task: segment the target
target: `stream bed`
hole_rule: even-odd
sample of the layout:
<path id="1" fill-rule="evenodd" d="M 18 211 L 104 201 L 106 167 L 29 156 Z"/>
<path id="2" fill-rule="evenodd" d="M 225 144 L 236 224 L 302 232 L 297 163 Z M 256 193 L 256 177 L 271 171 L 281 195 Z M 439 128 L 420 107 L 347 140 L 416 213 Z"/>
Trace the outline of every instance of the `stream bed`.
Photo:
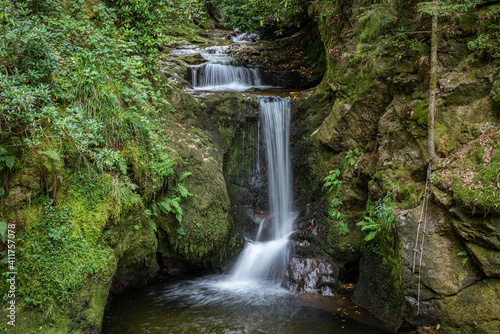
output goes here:
<path id="1" fill-rule="evenodd" d="M 334 310 L 325 310 L 313 307 L 322 296 L 306 295 L 295 295 L 273 283 L 266 281 L 233 282 L 225 275 L 216 275 L 190 279 L 178 280 L 163 279 L 144 288 L 133 290 L 114 297 L 105 315 L 102 334 L 142 333 L 162 334 L 191 333 L 246 333 L 303 334 L 307 333 L 322 334 L 342 333 L 353 334 L 369 333 L 374 334 L 388 333 L 378 326 L 382 325 L 360 308 L 353 305 L 346 299 L 328 297 Z"/>

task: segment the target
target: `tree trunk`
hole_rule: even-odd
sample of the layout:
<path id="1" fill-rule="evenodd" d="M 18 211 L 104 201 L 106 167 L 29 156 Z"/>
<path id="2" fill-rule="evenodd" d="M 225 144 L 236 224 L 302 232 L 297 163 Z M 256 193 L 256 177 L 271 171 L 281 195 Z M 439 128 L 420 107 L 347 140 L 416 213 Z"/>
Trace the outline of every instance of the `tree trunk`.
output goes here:
<path id="1" fill-rule="evenodd" d="M 437 159 L 434 143 L 434 126 L 435 110 L 437 87 L 437 33 L 438 15 L 434 14 L 432 17 L 431 46 L 430 73 L 429 103 L 428 116 L 428 148 L 429 160 L 433 161 Z"/>

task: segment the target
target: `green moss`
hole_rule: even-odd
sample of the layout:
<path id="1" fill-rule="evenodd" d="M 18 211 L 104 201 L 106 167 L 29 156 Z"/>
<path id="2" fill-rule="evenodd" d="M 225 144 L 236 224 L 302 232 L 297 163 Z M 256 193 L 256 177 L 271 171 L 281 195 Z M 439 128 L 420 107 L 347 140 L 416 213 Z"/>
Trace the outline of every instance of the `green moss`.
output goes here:
<path id="1" fill-rule="evenodd" d="M 500 321 L 491 315 L 500 313 L 499 307 L 500 283 L 499 279 L 485 279 L 470 286 L 455 295 L 441 299 L 436 299 L 436 303 L 441 326 L 448 333 L 456 334 L 467 333 L 496 333 L 500 325 Z"/>
<path id="2" fill-rule="evenodd" d="M 86 238 L 74 223 L 70 207 L 65 205 L 61 210 L 46 205 L 43 215 L 30 231 L 23 232 L 19 237 L 23 244 L 19 249 L 18 257 L 20 282 L 19 294 L 27 303 L 37 307 L 43 307 L 71 302 L 74 296 L 83 285 L 88 275 L 95 275 L 106 268 L 106 260 L 109 254 L 103 246 Z"/>
<path id="3" fill-rule="evenodd" d="M 427 125 L 428 111 L 428 101 L 424 100 L 422 101 L 417 101 L 412 104 L 413 112 L 413 117 L 412 119 L 416 121 L 419 125 Z"/>
<path id="4" fill-rule="evenodd" d="M 467 159 L 475 164 L 475 165 L 480 164 L 483 162 L 484 150 L 485 152 L 484 147 L 478 147 L 472 146 L 469 150 L 467 155 Z"/>
<path id="5" fill-rule="evenodd" d="M 467 33 L 471 33 L 477 30 L 478 22 L 478 15 L 476 10 L 472 10 L 467 12 L 460 14 L 459 17 L 459 26 L 461 30 Z"/>
<path id="6" fill-rule="evenodd" d="M 368 242 L 363 248 L 363 256 L 360 263 L 360 275 L 357 287 L 352 298 L 356 303 L 366 308 L 371 312 L 384 321 L 393 325 L 399 323 L 402 315 L 404 299 L 402 280 L 402 270 L 401 251 L 396 241 L 396 236 L 394 233 L 377 235 L 375 242 Z"/>
<path id="7" fill-rule="evenodd" d="M 439 183 L 444 188 L 451 188 L 454 199 L 461 205 L 467 208 L 469 212 L 476 213 L 500 213 L 500 193 L 497 186 L 500 181 L 500 143 L 500 135 L 495 129 L 479 139 L 473 142 L 465 152 L 458 152 L 452 163 L 444 170 L 439 173 L 441 176 Z M 446 186 L 450 177 L 452 181 L 450 186 Z"/>

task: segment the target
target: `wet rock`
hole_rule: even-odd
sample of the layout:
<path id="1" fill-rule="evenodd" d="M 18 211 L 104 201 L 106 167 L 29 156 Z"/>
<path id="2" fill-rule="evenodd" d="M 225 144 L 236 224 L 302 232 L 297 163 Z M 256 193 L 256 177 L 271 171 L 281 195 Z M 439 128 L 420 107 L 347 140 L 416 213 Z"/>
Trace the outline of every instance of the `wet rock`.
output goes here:
<path id="1" fill-rule="evenodd" d="M 457 254 L 465 250 L 445 211 L 437 207 L 430 207 L 429 209 L 420 270 L 421 284 L 420 296 L 421 300 L 455 294 L 480 279 L 480 275 L 475 265 L 467 266 L 462 265 L 464 258 Z M 418 272 L 420 261 L 420 252 L 414 252 L 420 215 L 420 206 L 419 208 L 401 213 L 397 218 L 397 230 L 401 251 L 401 256 L 403 267 L 403 283 L 406 295 L 417 297 L 418 291 Z M 424 229 L 424 222 L 421 223 L 417 251 L 422 243 L 422 233 Z M 412 271 L 415 257 L 415 273 Z"/>
<path id="2" fill-rule="evenodd" d="M 145 286 L 157 277 L 159 273 L 159 268 L 158 264 L 154 263 L 152 267 L 144 270 L 140 273 L 128 274 L 117 274 L 113 277 L 113 281 L 110 290 L 111 293 L 116 294 L 121 293 L 127 290 L 134 288 L 140 288 Z"/>
<path id="3" fill-rule="evenodd" d="M 354 293 L 352 299 L 355 303 L 367 309 L 392 328 L 397 329 L 400 327 L 403 310 L 404 298 L 402 284 L 401 251 L 396 242 L 396 236 L 393 234 L 377 234 L 375 240 L 365 245 L 362 250 L 363 254 L 359 264 L 359 279 Z"/>
<path id="4" fill-rule="evenodd" d="M 297 293 L 320 293 L 326 296 L 333 296 L 338 284 L 339 269 L 337 267 L 326 260 L 314 259 L 306 259 L 292 258 L 289 262 L 282 285 L 291 291 Z"/>

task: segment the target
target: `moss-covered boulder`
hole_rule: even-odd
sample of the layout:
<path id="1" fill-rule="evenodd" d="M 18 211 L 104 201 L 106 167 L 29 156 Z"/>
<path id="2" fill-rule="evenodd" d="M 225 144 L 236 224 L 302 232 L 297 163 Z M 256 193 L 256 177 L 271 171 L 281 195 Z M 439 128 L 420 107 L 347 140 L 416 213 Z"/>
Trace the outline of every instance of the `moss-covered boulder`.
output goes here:
<path id="1" fill-rule="evenodd" d="M 496 279 L 485 279 L 465 289 L 454 295 L 442 299 L 436 300 L 436 314 L 442 327 L 448 333 L 456 334 L 469 333 L 477 333 L 486 334 L 498 332 L 498 328 L 500 328 L 500 319 L 498 315 L 500 314 L 500 280 Z"/>
<path id="2" fill-rule="evenodd" d="M 359 280 L 352 298 L 355 303 L 367 309 L 396 330 L 401 325 L 404 299 L 402 281 L 403 277 L 400 256 L 400 250 L 396 238 L 396 234 L 392 232 L 388 234 L 379 234 L 376 238 L 376 243 L 372 241 L 364 245 L 363 250 L 363 254 L 360 263 L 360 271 Z"/>

